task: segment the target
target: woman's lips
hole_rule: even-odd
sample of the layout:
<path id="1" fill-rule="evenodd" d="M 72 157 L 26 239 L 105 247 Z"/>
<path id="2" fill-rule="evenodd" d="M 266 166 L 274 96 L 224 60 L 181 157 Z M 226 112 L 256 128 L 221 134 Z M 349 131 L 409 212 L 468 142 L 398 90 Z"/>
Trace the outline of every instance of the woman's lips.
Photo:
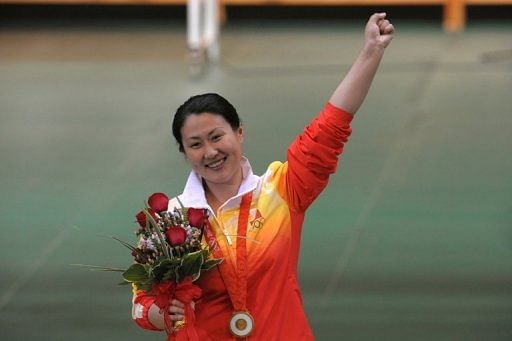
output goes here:
<path id="1" fill-rule="evenodd" d="M 220 169 L 225 162 L 225 161 L 227 157 L 224 157 L 224 158 L 217 160 L 213 162 L 211 162 L 205 165 L 208 168 L 214 170 Z"/>

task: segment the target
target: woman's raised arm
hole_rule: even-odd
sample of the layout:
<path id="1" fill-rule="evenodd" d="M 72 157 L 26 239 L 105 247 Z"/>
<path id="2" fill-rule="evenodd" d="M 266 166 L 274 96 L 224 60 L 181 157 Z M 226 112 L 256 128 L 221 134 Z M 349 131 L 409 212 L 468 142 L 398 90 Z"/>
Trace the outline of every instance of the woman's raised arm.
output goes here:
<path id="1" fill-rule="evenodd" d="M 354 63 L 347 74 L 338 86 L 330 98 L 329 102 L 336 107 L 350 113 L 355 114 L 361 105 L 369 90 L 371 84 L 386 48 L 392 40 L 394 32 L 394 27 L 386 18 L 386 13 L 375 13 L 370 18 L 365 29 L 365 45 Z"/>

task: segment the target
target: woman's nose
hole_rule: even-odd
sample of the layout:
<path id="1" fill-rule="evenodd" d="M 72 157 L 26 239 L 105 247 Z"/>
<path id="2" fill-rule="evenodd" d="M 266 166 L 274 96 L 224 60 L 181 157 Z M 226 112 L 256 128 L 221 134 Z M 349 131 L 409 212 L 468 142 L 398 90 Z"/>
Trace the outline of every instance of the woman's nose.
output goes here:
<path id="1" fill-rule="evenodd" d="M 213 145 L 208 144 L 206 147 L 205 158 L 208 159 L 213 159 L 217 156 L 218 152 L 217 149 L 212 146 Z"/>

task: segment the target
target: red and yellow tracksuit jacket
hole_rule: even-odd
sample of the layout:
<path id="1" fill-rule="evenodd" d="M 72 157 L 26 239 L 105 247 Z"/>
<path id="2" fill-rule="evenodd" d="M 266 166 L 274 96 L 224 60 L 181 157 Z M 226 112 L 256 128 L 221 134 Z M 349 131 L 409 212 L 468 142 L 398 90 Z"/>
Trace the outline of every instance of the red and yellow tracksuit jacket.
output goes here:
<path id="1" fill-rule="evenodd" d="M 210 221 L 225 258 L 230 266 L 236 267 L 236 233 L 241 196 L 253 190 L 247 235 L 248 280 L 247 285 L 247 307 L 254 319 L 255 326 L 249 340 L 310 340 L 314 339 L 305 314 L 297 278 L 297 267 L 302 226 L 306 209 L 327 185 L 329 175 L 336 171 L 339 156 L 351 132 L 350 124 L 352 115 L 328 103 L 319 114 L 294 141 L 288 150 L 286 162 L 272 162 L 262 176 L 254 175 L 247 160 L 242 161 L 244 179 L 237 195 L 226 202 L 214 213 L 207 203 L 201 181 L 196 173 L 191 172 L 183 193 L 179 197 L 185 207 L 206 208 L 210 209 Z M 202 334 L 201 340 L 235 340 L 229 331 L 229 322 L 234 309 L 218 268 L 203 272 L 197 283 L 203 290 L 202 298 L 195 304 L 196 326 Z M 143 328 L 157 330 L 148 320 L 147 313 L 154 301 L 153 297 L 141 291 L 135 291 L 133 302 L 133 318 Z M 170 200 L 169 209 L 178 207 L 177 200 Z"/>

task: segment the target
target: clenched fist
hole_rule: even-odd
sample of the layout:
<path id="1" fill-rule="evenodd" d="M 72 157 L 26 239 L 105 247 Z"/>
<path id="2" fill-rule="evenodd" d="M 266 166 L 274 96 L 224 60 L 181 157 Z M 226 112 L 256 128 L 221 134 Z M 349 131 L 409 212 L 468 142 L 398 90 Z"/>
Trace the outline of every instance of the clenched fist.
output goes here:
<path id="1" fill-rule="evenodd" d="M 386 48 L 389 44 L 393 38 L 394 32 L 394 27 L 386 17 L 386 13 L 375 13 L 370 17 L 368 22 L 365 28 L 365 44 L 368 46 L 376 46 Z"/>

